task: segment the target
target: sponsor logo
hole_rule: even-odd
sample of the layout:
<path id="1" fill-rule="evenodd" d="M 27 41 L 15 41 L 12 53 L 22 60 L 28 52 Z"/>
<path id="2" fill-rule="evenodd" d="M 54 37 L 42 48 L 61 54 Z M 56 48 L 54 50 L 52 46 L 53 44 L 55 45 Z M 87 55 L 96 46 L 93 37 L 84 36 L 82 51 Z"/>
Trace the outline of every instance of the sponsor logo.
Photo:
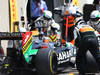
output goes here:
<path id="1" fill-rule="evenodd" d="M 11 33 L 5 32 L 0 32 L 0 36 L 22 36 L 22 33 L 16 32 Z"/>
<path id="2" fill-rule="evenodd" d="M 57 41 L 57 35 L 50 35 L 49 37 L 52 43 L 53 42 Z"/>
<path id="3" fill-rule="evenodd" d="M 25 40 L 24 43 L 26 43 L 29 37 L 29 35 L 27 35 Z"/>
<path id="4" fill-rule="evenodd" d="M 23 46 L 23 53 L 24 55 L 30 46 L 32 42 L 32 33 L 31 32 L 27 32 L 24 34 L 23 32 L 22 36 L 23 44 L 22 42 Z"/>
<path id="5" fill-rule="evenodd" d="M 68 50 L 70 51 L 65 51 L 60 53 L 57 55 L 58 63 L 59 64 L 66 62 L 68 62 L 71 56 L 73 56 L 74 53 L 73 50 Z"/>
<path id="6" fill-rule="evenodd" d="M 32 42 L 32 36 L 23 47 L 23 54 L 25 54 L 25 53 L 31 44 Z"/>

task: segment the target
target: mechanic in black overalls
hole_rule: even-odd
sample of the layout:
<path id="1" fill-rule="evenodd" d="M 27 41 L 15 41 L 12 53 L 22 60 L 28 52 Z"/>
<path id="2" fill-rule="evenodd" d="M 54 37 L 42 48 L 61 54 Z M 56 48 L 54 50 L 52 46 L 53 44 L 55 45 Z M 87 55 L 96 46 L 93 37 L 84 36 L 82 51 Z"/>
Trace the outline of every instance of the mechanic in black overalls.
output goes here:
<path id="1" fill-rule="evenodd" d="M 79 75 L 85 75 L 86 71 L 85 73 L 85 64 L 84 57 L 87 51 L 88 50 L 89 50 L 95 59 L 98 64 L 99 68 L 99 72 L 100 70 L 100 57 L 99 46 L 98 41 L 94 32 L 94 29 L 90 26 L 85 24 L 83 20 L 81 19 L 77 19 L 76 18 L 75 29 L 74 31 L 76 36 L 75 37 L 75 46 L 79 47 L 78 48 L 76 56 L 76 62 L 77 70 L 79 71 Z"/>

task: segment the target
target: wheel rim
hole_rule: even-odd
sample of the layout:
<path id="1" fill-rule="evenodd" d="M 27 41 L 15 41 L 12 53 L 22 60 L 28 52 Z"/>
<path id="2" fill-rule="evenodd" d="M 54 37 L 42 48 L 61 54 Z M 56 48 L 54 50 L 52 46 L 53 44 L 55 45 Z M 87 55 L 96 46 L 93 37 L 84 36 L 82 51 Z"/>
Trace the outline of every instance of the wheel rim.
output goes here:
<path id="1" fill-rule="evenodd" d="M 57 70 L 57 57 L 54 55 L 52 59 L 53 60 L 52 63 L 52 69 L 55 73 Z"/>

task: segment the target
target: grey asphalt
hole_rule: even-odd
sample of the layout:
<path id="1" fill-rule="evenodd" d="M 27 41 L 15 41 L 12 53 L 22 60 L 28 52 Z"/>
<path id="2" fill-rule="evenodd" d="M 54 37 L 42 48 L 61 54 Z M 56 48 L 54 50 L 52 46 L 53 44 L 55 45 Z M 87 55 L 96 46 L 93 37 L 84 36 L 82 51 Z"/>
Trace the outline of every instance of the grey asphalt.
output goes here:
<path id="1" fill-rule="evenodd" d="M 62 71 L 58 71 L 57 75 L 79 75 L 79 74 L 76 68 L 70 68 L 66 69 Z M 38 75 L 34 72 L 31 73 L 32 72 L 30 72 L 29 73 L 19 74 L 18 73 L 17 75 Z M 94 74 L 86 74 L 89 75 L 100 75 L 100 74 L 96 73 Z M 7 74 L 1 74 L 0 72 L 0 75 L 9 75 Z M 16 75 L 17 74 L 15 72 L 15 74 L 12 75 Z M 10 75 L 11 75 L 11 74 L 10 73 Z"/>

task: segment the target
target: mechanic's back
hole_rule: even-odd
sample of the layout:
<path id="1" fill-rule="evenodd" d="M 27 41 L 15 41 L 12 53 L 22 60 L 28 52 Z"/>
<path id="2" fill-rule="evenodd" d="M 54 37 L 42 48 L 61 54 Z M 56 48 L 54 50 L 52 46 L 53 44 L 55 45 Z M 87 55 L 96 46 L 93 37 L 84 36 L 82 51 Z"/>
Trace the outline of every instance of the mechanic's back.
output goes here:
<path id="1" fill-rule="evenodd" d="M 84 57 L 87 51 L 89 50 L 95 59 L 98 64 L 99 68 L 100 71 L 100 57 L 99 46 L 97 38 L 94 32 L 94 29 L 90 26 L 85 24 L 83 20 L 81 18 L 80 20 L 81 21 L 79 24 L 79 20 L 77 21 L 78 23 L 76 23 L 75 31 L 73 32 L 76 32 L 75 43 L 75 44 L 78 48 L 77 54 L 76 57 L 76 65 L 79 72 L 79 75 L 85 75 L 86 71 L 85 73 L 85 64 Z"/>

